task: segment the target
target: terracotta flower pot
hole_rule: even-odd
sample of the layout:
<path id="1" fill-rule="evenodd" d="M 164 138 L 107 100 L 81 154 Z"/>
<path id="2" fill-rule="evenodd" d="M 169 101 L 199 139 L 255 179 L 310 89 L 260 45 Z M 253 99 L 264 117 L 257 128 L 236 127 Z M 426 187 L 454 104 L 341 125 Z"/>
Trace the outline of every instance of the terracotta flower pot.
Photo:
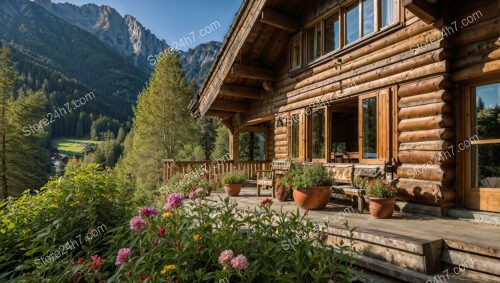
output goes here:
<path id="1" fill-rule="evenodd" d="M 224 189 L 227 195 L 230 196 L 238 196 L 241 190 L 242 186 L 242 184 L 224 184 Z"/>
<path id="2" fill-rule="evenodd" d="M 289 196 L 289 192 L 288 189 L 283 186 L 279 186 L 276 191 L 276 199 L 278 199 L 280 201 L 287 201 Z"/>
<path id="3" fill-rule="evenodd" d="M 379 198 L 369 197 L 370 202 L 369 204 L 369 208 L 370 214 L 376 218 L 381 219 L 390 218 L 393 214 L 395 206 L 395 197 L 389 198 Z"/>
<path id="4" fill-rule="evenodd" d="M 295 202 L 299 207 L 303 209 L 314 210 L 320 210 L 324 209 L 327 205 L 330 199 L 331 192 L 329 186 L 323 186 L 319 187 L 310 187 L 306 189 L 293 189 L 293 197 Z"/>

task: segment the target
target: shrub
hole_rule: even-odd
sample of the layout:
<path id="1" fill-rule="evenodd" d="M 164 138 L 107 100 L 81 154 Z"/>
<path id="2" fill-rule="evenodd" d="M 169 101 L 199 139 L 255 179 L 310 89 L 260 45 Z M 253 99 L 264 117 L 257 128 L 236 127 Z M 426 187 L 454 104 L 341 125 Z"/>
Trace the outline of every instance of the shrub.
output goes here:
<path id="1" fill-rule="evenodd" d="M 137 215 L 130 221 L 134 230 L 124 226 L 116 234 L 112 242 L 121 243 L 106 255 L 105 262 L 118 262 L 116 273 L 107 281 L 114 282 L 136 282 L 146 278 L 153 282 L 326 282 L 330 279 L 336 282 L 353 282 L 351 250 L 346 246 L 334 247 L 326 244 L 326 234 L 316 229 L 310 221 L 304 219 L 299 212 L 276 212 L 271 209 L 271 201 L 249 211 L 238 209 L 236 203 L 230 203 L 228 198 L 220 202 L 207 201 L 195 202 L 180 199 L 175 193 L 168 196 L 167 211 L 148 217 Z M 68 266 L 65 276 L 70 279 L 77 272 L 85 272 L 82 264 L 74 267 Z"/>
<path id="2" fill-rule="evenodd" d="M 383 180 L 379 178 L 376 178 L 372 180 L 366 180 L 364 184 L 365 189 L 367 196 L 371 197 L 380 198 L 389 198 L 393 197 L 397 195 L 397 190 L 391 182 L 392 181 Z"/>
<path id="3" fill-rule="evenodd" d="M 246 180 L 246 175 L 242 172 L 238 171 L 234 171 L 224 175 L 222 181 L 223 184 L 243 184 Z"/>
<path id="4" fill-rule="evenodd" d="M 105 249 L 115 227 L 120 225 L 130 216 L 132 204 L 128 201 L 130 192 L 120 190 L 116 184 L 116 179 L 112 171 L 100 169 L 97 165 L 93 164 L 58 179 L 50 181 L 35 195 L 26 192 L 18 199 L 11 198 L 0 203 L 0 214 L 2 225 L 0 232 L 0 281 L 15 278 L 31 281 L 54 280 L 59 277 L 71 258 L 87 257 L 92 253 Z"/>
<path id="5" fill-rule="evenodd" d="M 293 179 L 292 184 L 294 189 L 300 189 L 298 188 L 304 189 L 315 186 L 331 186 L 333 182 L 331 178 L 328 174 L 325 168 L 320 164 L 313 164 L 311 165 L 305 165 L 297 168 L 296 175 Z"/>

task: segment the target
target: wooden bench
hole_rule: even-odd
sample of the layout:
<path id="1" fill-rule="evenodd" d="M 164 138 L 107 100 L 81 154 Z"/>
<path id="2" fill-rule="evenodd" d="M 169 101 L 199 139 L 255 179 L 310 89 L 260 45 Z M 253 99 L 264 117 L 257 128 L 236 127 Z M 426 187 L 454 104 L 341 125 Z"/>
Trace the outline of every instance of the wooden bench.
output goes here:
<path id="1" fill-rule="evenodd" d="M 335 184 L 331 187 L 332 193 L 338 194 L 349 195 L 351 199 L 351 205 L 354 206 L 355 200 L 353 199 L 357 198 L 357 204 L 358 212 L 363 213 L 365 205 L 364 198 L 365 190 L 353 186 L 354 172 L 354 165 L 338 165 L 328 166 L 328 171 L 332 177 Z"/>
<path id="2" fill-rule="evenodd" d="M 289 160 L 273 160 L 271 166 L 271 170 L 257 170 L 257 197 L 260 197 L 260 192 L 261 188 L 265 188 L 272 187 L 272 197 L 275 197 L 275 183 L 278 176 L 283 174 L 290 169 L 291 163 Z M 269 174 L 269 178 L 265 176 L 266 173 Z"/>

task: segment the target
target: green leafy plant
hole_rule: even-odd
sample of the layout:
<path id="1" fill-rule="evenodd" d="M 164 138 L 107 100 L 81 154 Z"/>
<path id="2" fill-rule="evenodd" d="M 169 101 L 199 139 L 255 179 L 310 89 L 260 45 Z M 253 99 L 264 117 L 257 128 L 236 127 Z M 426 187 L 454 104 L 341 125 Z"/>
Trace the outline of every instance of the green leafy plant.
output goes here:
<path id="1" fill-rule="evenodd" d="M 246 180 L 246 176 L 243 172 L 239 171 L 234 171 L 224 175 L 222 181 L 223 184 L 243 184 Z"/>
<path id="2" fill-rule="evenodd" d="M 365 189 L 367 196 L 371 197 L 380 198 L 389 198 L 393 197 L 397 195 L 397 188 L 389 181 L 378 178 L 376 178 L 372 180 L 366 180 L 364 184 Z"/>
<path id="3" fill-rule="evenodd" d="M 288 187 L 292 187 L 295 178 L 301 174 L 303 166 L 299 164 L 295 163 L 292 163 L 290 167 L 279 179 L 279 183 L 283 185 L 288 188 Z"/>
<path id="4" fill-rule="evenodd" d="M 310 187 L 319 186 L 331 186 L 333 182 L 331 177 L 328 174 L 325 168 L 320 164 L 316 163 L 311 165 L 304 165 L 297 168 L 296 174 L 293 179 L 292 186 L 293 184 L 293 189 L 306 189 Z"/>

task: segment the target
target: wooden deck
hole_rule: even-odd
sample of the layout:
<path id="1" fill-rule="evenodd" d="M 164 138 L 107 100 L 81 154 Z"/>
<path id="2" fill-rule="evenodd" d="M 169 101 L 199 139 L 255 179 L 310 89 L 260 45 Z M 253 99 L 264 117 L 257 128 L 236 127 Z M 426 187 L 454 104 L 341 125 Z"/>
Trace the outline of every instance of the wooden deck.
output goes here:
<path id="1" fill-rule="evenodd" d="M 348 206 L 330 202 L 326 209 L 322 211 L 308 211 L 308 217 L 315 222 L 323 222 L 328 219 L 329 243 L 336 243 L 345 239 L 348 234 L 344 224 L 347 220 L 350 228 L 356 227 L 354 236 L 356 249 L 360 254 L 356 256 L 358 266 L 370 273 L 377 272 L 386 276 L 407 282 L 438 282 L 434 279 L 446 282 L 500 282 L 500 226 L 454 219 L 396 212 L 393 218 L 382 220 L 373 218 L 367 212 L 361 214 Z M 264 191 L 262 197 L 256 197 L 256 189 L 252 187 L 244 187 L 239 197 L 232 197 L 241 208 L 254 207 L 272 194 L 269 190 Z M 283 202 L 274 201 L 273 209 L 288 211 L 293 211 L 297 209 L 293 201 Z M 463 271 L 458 268 L 466 265 L 468 267 Z M 458 273 L 454 272 L 456 266 Z M 219 196 L 225 197 L 223 193 Z"/>

